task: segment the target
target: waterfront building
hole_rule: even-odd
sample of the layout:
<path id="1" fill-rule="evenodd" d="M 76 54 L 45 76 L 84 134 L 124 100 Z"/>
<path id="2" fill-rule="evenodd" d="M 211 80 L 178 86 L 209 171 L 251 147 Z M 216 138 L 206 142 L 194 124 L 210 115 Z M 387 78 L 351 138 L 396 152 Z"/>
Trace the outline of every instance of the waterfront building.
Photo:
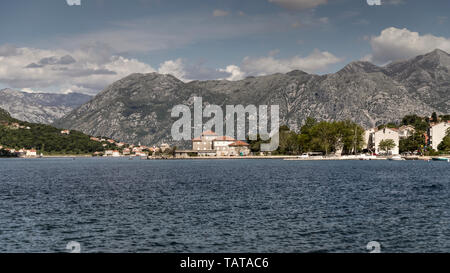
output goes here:
<path id="1" fill-rule="evenodd" d="M 242 141 L 237 141 L 233 138 L 228 136 L 219 136 L 214 132 L 210 131 L 206 131 L 198 138 L 194 138 L 192 141 L 192 152 L 197 154 L 200 156 L 225 156 L 248 155 L 250 152 L 249 145 Z"/>
<path id="2" fill-rule="evenodd" d="M 229 145 L 229 155 L 234 156 L 248 156 L 250 153 L 250 146 L 248 143 L 241 141 L 237 141 L 230 144 Z"/>
<path id="3" fill-rule="evenodd" d="M 371 150 L 377 154 L 382 154 L 386 152 L 382 150 L 379 148 L 381 141 L 390 139 L 394 141 L 395 145 L 395 147 L 387 153 L 391 155 L 395 155 L 399 154 L 399 134 L 398 129 L 392 128 L 384 128 L 382 129 L 377 129 L 372 133 L 370 134 L 369 141 L 369 150 Z"/>
<path id="4" fill-rule="evenodd" d="M 213 150 L 213 140 L 218 137 L 216 133 L 211 131 L 205 131 L 207 132 L 203 132 L 201 136 L 192 140 L 193 144 L 193 150 L 196 151 L 202 151 Z"/>
<path id="5" fill-rule="evenodd" d="M 227 156 L 231 155 L 232 149 L 230 149 L 230 145 L 237 141 L 234 138 L 226 136 L 221 136 L 216 138 L 212 141 L 212 146 L 214 151 L 215 149 L 217 157 L 218 156 Z"/>
<path id="6" fill-rule="evenodd" d="M 28 157 L 37 157 L 37 151 L 35 149 L 31 149 L 29 150 L 25 150 L 25 156 Z"/>
<path id="7" fill-rule="evenodd" d="M 428 136 L 429 134 L 428 144 L 433 149 L 437 151 L 439 145 L 443 140 L 446 135 L 447 131 L 450 127 L 450 121 L 445 121 L 447 122 L 442 122 L 434 124 L 431 125 L 429 129 Z"/>

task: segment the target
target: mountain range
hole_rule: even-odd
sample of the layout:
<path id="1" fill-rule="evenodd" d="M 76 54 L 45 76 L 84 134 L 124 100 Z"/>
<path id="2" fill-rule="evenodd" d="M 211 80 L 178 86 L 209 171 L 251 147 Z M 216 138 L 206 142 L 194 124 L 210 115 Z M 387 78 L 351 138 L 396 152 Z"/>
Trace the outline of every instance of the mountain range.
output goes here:
<path id="1" fill-rule="evenodd" d="M 9 89 L 2 89 L 0 92 L 0 108 L 4 109 L 10 113 L 12 117 L 21 120 L 34 123 L 39 123 L 50 124 L 69 113 L 76 108 L 92 99 L 92 96 L 78 93 L 61 94 L 41 93 L 30 93 Z"/>
<path id="2" fill-rule="evenodd" d="M 336 73 L 324 75 L 309 74 L 298 70 L 287 73 L 247 78 L 239 81 L 220 80 L 183 82 L 170 75 L 163 75 L 155 73 L 130 75 L 110 85 L 93 98 L 54 123 L 61 128 L 76 129 L 91 135 L 100 135 L 131 143 L 140 142 L 147 145 L 164 142 L 173 143 L 170 134 L 171 126 L 175 120 L 170 115 L 172 107 L 179 104 L 192 106 L 194 97 L 203 97 L 203 104 L 232 105 L 279 105 L 281 124 L 285 124 L 294 130 L 298 130 L 306 118 L 310 116 L 320 120 L 342 120 L 349 119 L 366 127 L 370 127 L 397 120 L 408 114 L 429 115 L 433 112 L 445 114 L 450 113 L 450 54 L 438 49 L 432 52 L 410 59 L 395 62 L 383 67 L 377 66 L 369 62 L 352 62 Z"/>

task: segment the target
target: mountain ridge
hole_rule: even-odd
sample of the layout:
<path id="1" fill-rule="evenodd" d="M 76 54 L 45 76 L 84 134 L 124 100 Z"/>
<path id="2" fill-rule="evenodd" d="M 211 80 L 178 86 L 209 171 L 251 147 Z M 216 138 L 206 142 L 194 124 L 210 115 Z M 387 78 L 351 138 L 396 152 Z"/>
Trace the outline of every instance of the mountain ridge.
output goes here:
<path id="1" fill-rule="evenodd" d="M 0 108 L 4 109 L 10 113 L 12 117 L 28 122 L 49 124 L 62 117 L 81 105 L 92 99 L 92 96 L 79 93 L 60 94 L 46 93 L 29 93 L 8 88 L 0 89 Z"/>
<path id="2" fill-rule="evenodd" d="M 170 75 L 163 75 L 155 73 L 130 75 L 110 85 L 90 101 L 55 122 L 56 126 L 78 129 L 89 134 L 106 136 L 132 143 L 154 144 L 164 142 L 171 142 L 170 131 L 171 125 L 175 120 L 170 117 L 170 109 L 177 104 L 192 106 L 194 96 L 202 96 L 204 104 L 216 104 L 220 106 L 241 104 L 266 105 L 280 105 L 280 122 L 287 125 L 294 130 L 298 130 L 306 117 L 311 116 L 321 120 L 340 120 L 349 119 L 366 127 L 370 127 L 395 120 L 407 114 L 429 115 L 433 112 L 444 114 L 450 112 L 449 92 L 450 82 L 450 62 L 447 63 L 447 53 L 436 50 L 430 53 L 382 67 L 366 62 L 352 62 L 337 72 L 325 75 L 316 75 L 297 70 L 283 74 L 279 73 L 265 76 L 251 77 L 237 81 L 220 80 L 183 82 Z"/>

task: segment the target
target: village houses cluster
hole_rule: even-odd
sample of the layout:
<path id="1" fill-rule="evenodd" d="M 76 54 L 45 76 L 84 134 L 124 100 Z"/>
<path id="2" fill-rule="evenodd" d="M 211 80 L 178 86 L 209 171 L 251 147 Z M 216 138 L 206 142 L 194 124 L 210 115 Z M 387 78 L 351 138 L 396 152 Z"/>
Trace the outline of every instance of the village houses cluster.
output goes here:
<path id="1" fill-rule="evenodd" d="M 399 155 L 399 147 L 400 139 L 405 139 L 413 135 L 416 131 L 414 127 L 410 125 L 406 125 L 398 128 L 384 128 L 380 129 L 376 128 L 372 128 L 365 131 L 364 138 L 364 148 L 371 152 L 375 154 L 381 154 L 386 153 L 380 147 L 380 143 L 384 140 L 392 139 L 395 144 L 395 147 L 388 151 L 388 155 Z M 426 146 L 430 147 L 437 152 L 439 144 L 443 141 L 447 131 L 450 127 L 450 121 L 442 121 L 444 122 L 432 123 L 427 133 L 425 133 L 425 138 Z"/>
<path id="2" fill-rule="evenodd" d="M 103 147 L 109 146 L 107 143 L 117 146 L 117 149 L 111 150 L 106 150 L 103 152 L 95 152 L 94 154 L 95 156 L 114 157 L 130 156 L 147 157 L 155 154 L 156 153 L 165 152 L 171 149 L 170 145 L 166 144 L 162 144 L 158 147 L 154 146 L 153 147 L 142 145 L 139 143 L 136 147 L 136 145 L 129 144 L 122 142 L 116 142 L 116 140 L 103 138 L 91 137 L 91 141 L 104 142 Z"/>
<path id="3" fill-rule="evenodd" d="M 1 145 L 0 144 L 0 149 L 2 149 L 9 152 L 11 154 L 15 155 L 19 157 L 29 158 L 33 158 L 38 157 L 38 154 L 36 149 L 24 149 L 26 148 L 20 149 L 18 150 L 4 147 Z"/>

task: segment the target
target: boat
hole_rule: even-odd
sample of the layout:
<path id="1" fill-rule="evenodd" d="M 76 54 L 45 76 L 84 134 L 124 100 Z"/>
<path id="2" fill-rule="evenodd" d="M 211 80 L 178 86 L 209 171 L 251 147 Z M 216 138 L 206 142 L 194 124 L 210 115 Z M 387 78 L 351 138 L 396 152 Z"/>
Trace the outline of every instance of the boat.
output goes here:
<path id="1" fill-rule="evenodd" d="M 405 159 L 400 156 L 394 156 L 390 158 L 387 160 L 394 161 L 404 161 Z"/>
<path id="2" fill-rule="evenodd" d="M 433 161 L 439 161 L 450 162 L 450 159 L 448 158 L 443 157 L 440 157 L 436 158 L 432 158 Z"/>

